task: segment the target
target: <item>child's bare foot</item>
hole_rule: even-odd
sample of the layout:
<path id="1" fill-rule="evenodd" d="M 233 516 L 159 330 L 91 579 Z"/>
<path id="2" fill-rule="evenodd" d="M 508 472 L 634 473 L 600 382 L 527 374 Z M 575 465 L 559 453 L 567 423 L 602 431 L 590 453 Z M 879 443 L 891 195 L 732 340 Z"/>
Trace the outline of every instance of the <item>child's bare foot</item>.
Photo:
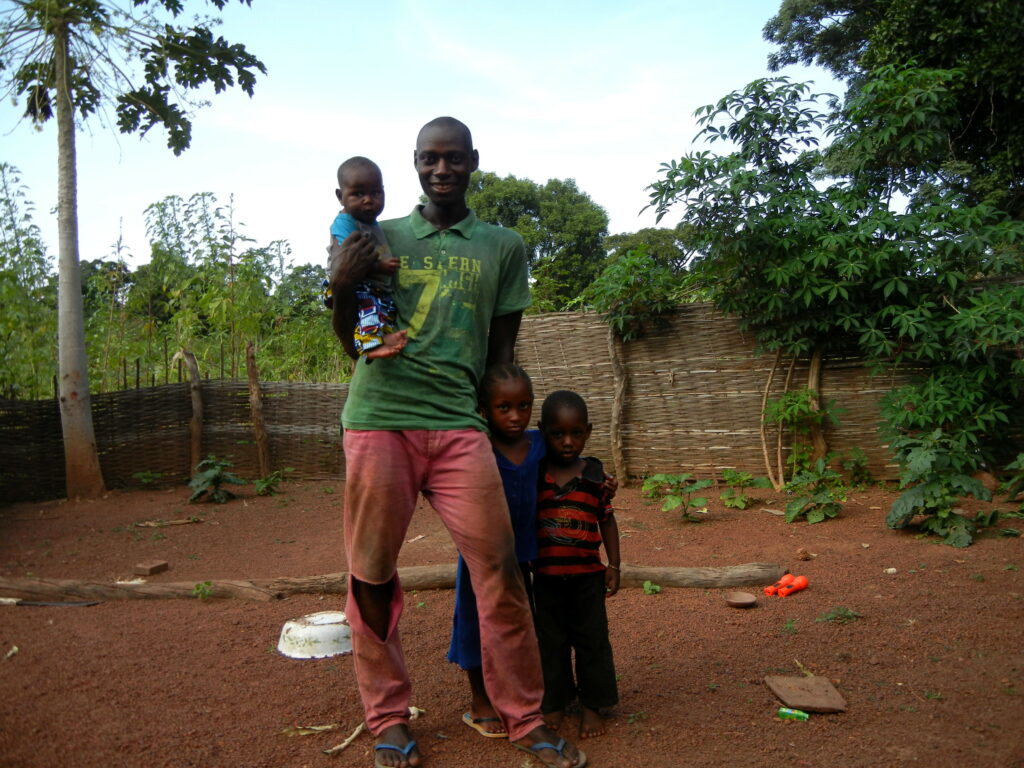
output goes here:
<path id="1" fill-rule="evenodd" d="M 421 757 L 407 725 L 403 723 L 399 723 L 386 728 L 378 735 L 375 747 L 375 765 L 390 768 L 407 768 L 419 766 L 421 762 Z"/>
<path id="2" fill-rule="evenodd" d="M 564 709 L 544 714 L 544 720 L 547 726 L 553 731 L 558 731 L 564 719 L 565 715 Z"/>
<path id="3" fill-rule="evenodd" d="M 407 330 L 404 329 L 387 335 L 383 339 L 383 344 L 374 348 L 365 354 L 368 359 L 376 359 L 393 357 L 399 354 L 408 343 Z"/>
<path id="4" fill-rule="evenodd" d="M 605 718 L 598 711 L 581 705 L 582 712 L 581 716 L 579 734 L 581 738 L 588 738 L 604 734 L 607 730 Z"/>

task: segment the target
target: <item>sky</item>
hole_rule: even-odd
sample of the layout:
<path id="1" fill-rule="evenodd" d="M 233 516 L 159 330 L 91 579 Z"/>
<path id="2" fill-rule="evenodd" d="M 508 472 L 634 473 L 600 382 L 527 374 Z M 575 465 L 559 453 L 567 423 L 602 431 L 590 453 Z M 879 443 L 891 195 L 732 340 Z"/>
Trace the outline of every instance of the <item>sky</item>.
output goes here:
<path id="1" fill-rule="evenodd" d="M 91 118 L 78 132 L 78 192 L 81 259 L 112 258 L 120 236 L 126 259 L 133 267 L 150 260 L 143 215 L 146 207 L 168 196 L 212 192 L 223 206 L 231 203 L 242 232 L 260 246 L 286 239 L 293 264 L 324 263 L 330 223 L 339 208 L 335 196 L 337 164 L 351 155 L 366 155 L 381 165 L 387 198 L 383 219 L 407 214 L 418 201 L 420 190 L 412 164 L 416 133 L 425 122 L 442 114 L 457 117 L 471 127 L 482 170 L 543 182 L 569 178 L 608 213 L 610 234 L 656 225 L 645 188 L 658 178 L 659 165 L 694 149 L 695 110 L 768 73 L 766 59 L 773 47 L 761 38 L 761 27 L 778 9 L 780 0 L 653 0 L 475 1 L 378 0 L 360 4 L 338 0 L 253 0 L 251 7 L 235 2 L 226 7 L 217 33 L 244 46 L 267 65 L 251 99 L 237 88 L 214 96 L 194 114 L 192 146 L 177 158 L 167 147 L 164 131 L 155 127 L 144 137 L 123 135 Z M 57 260 L 56 128 L 52 121 L 39 130 L 21 118 L 22 109 L 8 101 L 0 105 L 0 160 L 18 168 L 51 258 Z M 838 86 L 821 70 L 798 67 L 783 72 L 794 79 L 814 81 L 816 90 L 836 92 Z M 213 6 L 189 0 L 188 11 L 209 13 Z M 673 226 L 679 218 L 670 213 L 660 225 Z"/>

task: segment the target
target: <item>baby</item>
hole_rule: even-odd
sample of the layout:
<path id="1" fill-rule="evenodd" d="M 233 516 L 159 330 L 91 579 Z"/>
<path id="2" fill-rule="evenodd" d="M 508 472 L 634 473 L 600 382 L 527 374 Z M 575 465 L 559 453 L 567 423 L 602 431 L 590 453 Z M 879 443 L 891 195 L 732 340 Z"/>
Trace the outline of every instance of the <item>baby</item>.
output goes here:
<path id="1" fill-rule="evenodd" d="M 336 194 L 342 208 L 331 225 L 331 237 L 340 245 L 351 233 L 359 231 L 374 239 L 377 245 L 377 270 L 356 286 L 355 293 L 358 315 L 354 331 L 355 350 L 369 361 L 377 358 L 392 357 L 400 353 L 407 343 L 407 330 L 396 330 L 397 313 L 391 290 L 393 275 L 397 271 L 399 262 L 392 254 L 377 219 L 384 207 L 384 192 L 381 171 L 375 163 L 365 157 L 357 156 L 344 161 L 337 170 L 338 186 Z M 331 308 L 333 301 L 327 281 L 324 303 Z M 329 258 L 328 273 L 333 274 L 334 263 Z"/>

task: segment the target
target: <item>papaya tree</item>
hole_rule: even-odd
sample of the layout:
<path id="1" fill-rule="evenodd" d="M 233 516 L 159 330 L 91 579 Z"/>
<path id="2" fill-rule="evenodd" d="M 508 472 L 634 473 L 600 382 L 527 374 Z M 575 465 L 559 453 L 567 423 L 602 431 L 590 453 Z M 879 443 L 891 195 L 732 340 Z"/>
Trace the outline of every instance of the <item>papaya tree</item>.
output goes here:
<path id="1" fill-rule="evenodd" d="M 58 344 L 59 390 L 68 497 L 94 497 L 105 491 L 93 428 L 84 330 L 77 222 L 76 121 L 92 117 L 107 118 L 112 107 L 120 132 L 144 134 L 157 125 L 166 128 L 168 146 L 177 156 L 191 144 L 192 113 L 199 103 L 190 95 L 210 86 L 218 93 L 236 84 L 252 96 L 257 72 L 266 73 L 263 63 L 244 48 L 213 34 L 214 19 L 196 19 L 191 26 L 174 23 L 184 11 L 183 0 L 133 0 L 125 5 L 106 0 L 15 0 L 0 13 L 0 94 L 23 101 L 27 118 L 37 125 L 56 118 L 58 173 Z M 208 0 L 219 11 L 229 0 Z"/>

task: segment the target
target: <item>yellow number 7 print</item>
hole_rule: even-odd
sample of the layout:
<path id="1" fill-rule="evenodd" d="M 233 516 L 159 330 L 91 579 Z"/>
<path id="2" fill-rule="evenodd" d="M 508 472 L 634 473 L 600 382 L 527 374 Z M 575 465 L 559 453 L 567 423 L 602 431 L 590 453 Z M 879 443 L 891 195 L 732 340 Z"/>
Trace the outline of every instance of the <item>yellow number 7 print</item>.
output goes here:
<path id="1" fill-rule="evenodd" d="M 408 323 L 408 336 L 413 339 L 423 326 L 437 292 L 440 281 L 440 275 L 436 270 L 404 269 L 399 271 L 400 280 L 402 287 L 422 284 L 423 286 L 416 308 Z"/>

